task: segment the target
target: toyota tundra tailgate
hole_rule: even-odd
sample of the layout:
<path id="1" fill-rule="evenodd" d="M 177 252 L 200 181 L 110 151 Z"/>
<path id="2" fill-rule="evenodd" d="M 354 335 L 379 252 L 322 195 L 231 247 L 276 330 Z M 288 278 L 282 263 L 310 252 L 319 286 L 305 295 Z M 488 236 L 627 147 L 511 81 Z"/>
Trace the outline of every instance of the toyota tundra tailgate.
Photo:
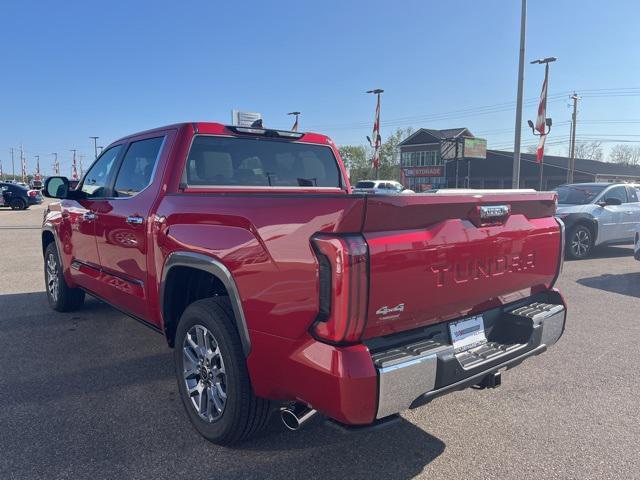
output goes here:
<path id="1" fill-rule="evenodd" d="M 518 192 L 500 193 L 467 192 L 460 194 L 424 194 L 368 198 L 363 230 L 369 249 L 369 298 L 365 338 L 372 338 L 456 319 L 472 318 L 488 309 L 523 298 L 552 287 L 559 272 L 562 259 L 562 237 L 560 224 L 555 220 L 556 194 L 552 192 Z"/>

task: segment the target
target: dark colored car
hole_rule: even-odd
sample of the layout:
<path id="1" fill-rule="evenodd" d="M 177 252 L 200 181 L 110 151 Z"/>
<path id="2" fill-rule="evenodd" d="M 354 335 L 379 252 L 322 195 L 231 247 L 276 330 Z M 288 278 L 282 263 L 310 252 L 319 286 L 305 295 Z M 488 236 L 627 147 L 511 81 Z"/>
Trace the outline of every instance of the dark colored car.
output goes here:
<path id="1" fill-rule="evenodd" d="M 2 198 L 0 201 L 0 206 L 8 206 L 15 210 L 23 210 L 32 205 L 37 205 L 42 203 L 42 196 L 38 190 L 30 190 L 17 184 L 2 182 L 0 182 L 0 189 L 2 193 Z"/>

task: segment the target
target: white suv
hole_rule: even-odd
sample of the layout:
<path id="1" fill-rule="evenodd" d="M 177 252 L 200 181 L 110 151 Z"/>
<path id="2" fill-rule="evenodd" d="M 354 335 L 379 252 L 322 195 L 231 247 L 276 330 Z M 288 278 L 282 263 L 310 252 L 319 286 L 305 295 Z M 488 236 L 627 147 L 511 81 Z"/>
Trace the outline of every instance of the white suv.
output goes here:
<path id="1" fill-rule="evenodd" d="M 632 244 L 637 238 L 636 233 L 640 227 L 640 185 L 636 184 L 585 183 L 564 185 L 557 188 L 558 198 L 557 217 L 564 222 L 566 230 L 566 253 L 569 258 L 580 259 L 588 257 L 593 247 L 599 245 Z"/>

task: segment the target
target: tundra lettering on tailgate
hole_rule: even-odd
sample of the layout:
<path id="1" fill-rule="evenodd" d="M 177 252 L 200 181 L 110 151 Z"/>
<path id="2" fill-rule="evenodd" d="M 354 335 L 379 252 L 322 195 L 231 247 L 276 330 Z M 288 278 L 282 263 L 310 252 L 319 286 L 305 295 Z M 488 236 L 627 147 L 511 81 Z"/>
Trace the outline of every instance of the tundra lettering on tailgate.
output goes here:
<path id="1" fill-rule="evenodd" d="M 534 268 L 536 259 L 534 251 L 526 254 L 500 255 L 492 257 L 480 258 L 462 262 L 448 263 L 433 265 L 430 268 L 435 277 L 437 287 L 442 287 L 448 284 L 452 281 L 459 284 L 482 279 L 488 279 L 506 274 L 526 271 Z"/>

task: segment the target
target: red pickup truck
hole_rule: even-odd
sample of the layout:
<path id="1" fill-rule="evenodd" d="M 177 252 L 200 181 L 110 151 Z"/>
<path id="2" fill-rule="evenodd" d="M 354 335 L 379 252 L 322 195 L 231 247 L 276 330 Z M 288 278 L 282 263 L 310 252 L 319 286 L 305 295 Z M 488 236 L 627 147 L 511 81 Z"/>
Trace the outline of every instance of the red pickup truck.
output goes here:
<path id="1" fill-rule="evenodd" d="M 566 312 L 563 297 L 553 288 L 563 263 L 563 224 L 555 218 L 556 193 L 497 191 L 380 196 L 353 194 L 335 143 L 323 135 L 205 123 L 184 123 L 139 133 L 114 142 L 96 160 L 75 190 L 64 177 L 50 177 L 45 184 L 46 195 L 60 200 L 49 205 L 43 222 L 42 241 L 48 302 L 57 311 L 79 308 L 88 292 L 164 335 L 174 354 L 179 391 L 187 413 L 197 430 L 210 441 L 225 444 L 241 441 L 261 429 L 272 411 L 280 410 L 284 423 L 293 430 L 317 411 L 344 426 L 374 425 L 445 393 L 474 385 L 494 387 L 500 383 L 500 373 L 556 343 L 564 330 Z"/>

